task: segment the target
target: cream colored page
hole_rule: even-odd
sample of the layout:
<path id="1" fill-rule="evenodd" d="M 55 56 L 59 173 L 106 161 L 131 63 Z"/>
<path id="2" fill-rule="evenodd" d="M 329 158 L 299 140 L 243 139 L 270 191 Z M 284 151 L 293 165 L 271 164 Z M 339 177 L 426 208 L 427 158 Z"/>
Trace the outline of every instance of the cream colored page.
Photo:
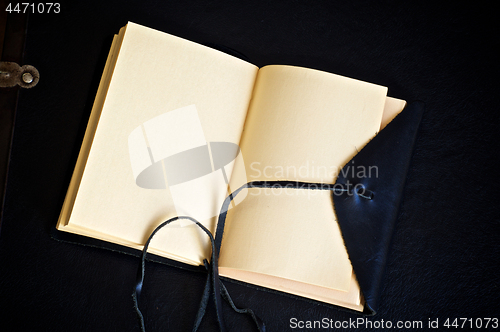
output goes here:
<path id="1" fill-rule="evenodd" d="M 346 252 L 335 216 L 330 191 L 299 189 L 263 189 L 251 188 L 242 202 L 228 212 L 219 263 L 220 267 L 250 271 L 343 291 L 349 290 L 352 268 Z"/>
<path id="2" fill-rule="evenodd" d="M 406 105 L 406 101 L 404 100 L 394 98 L 390 97 L 387 97 L 386 100 L 383 114 L 380 129 L 381 130 L 389 123 L 403 110 Z"/>
<path id="3" fill-rule="evenodd" d="M 350 283 L 350 287 L 348 291 L 340 291 L 298 282 L 291 280 L 257 273 L 234 269 L 220 267 L 219 271 L 220 275 L 241 281 L 255 284 L 261 286 L 296 295 L 348 308 L 359 311 L 363 311 L 364 305 L 357 280 L 353 273 Z"/>
<path id="4" fill-rule="evenodd" d="M 248 180 L 295 180 L 328 183 L 334 183 L 340 168 L 358 152 L 379 130 L 388 88 L 312 69 L 288 66 L 266 66 L 259 71 L 240 146 L 242 150 Z"/>
<path id="5" fill-rule="evenodd" d="M 295 180 L 309 182 L 333 183 L 340 168 L 358 152 L 379 130 L 386 97 L 387 88 L 315 70 L 286 66 L 269 66 L 262 68 L 259 72 L 241 143 L 247 177 L 246 181 Z M 220 266 L 277 276 L 333 289 L 348 290 L 352 269 L 335 218 L 330 192 L 316 192 L 314 197 L 311 190 L 297 190 L 295 195 L 274 194 L 252 197 L 250 190 L 244 200 L 228 215 L 221 253 Z M 244 180 L 232 178 L 231 183 L 232 190 L 242 185 Z M 236 175 L 241 164 L 236 164 Z"/>
<path id="6" fill-rule="evenodd" d="M 151 231 L 163 221 L 177 214 L 170 189 L 148 189 L 137 187 L 129 153 L 129 136 L 134 132 L 130 140 L 136 148 L 142 144 L 147 159 L 146 145 L 150 146 L 154 154 L 159 151 L 152 145 L 160 140 L 170 143 L 165 137 L 185 137 L 184 142 L 192 143 L 221 141 L 239 143 L 257 69 L 254 65 L 201 45 L 135 24 L 128 23 L 126 30 L 82 179 L 71 215 L 70 223 L 103 234 L 110 234 L 134 245 L 143 245 Z M 180 256 L 198 265 L 210 252 L 206 235 L 194 226 L 181 227 L 177 221 L 170 229 L 159 232 L 151 244 L 152 249 L 163 253 Z M 165 114 L 169 115 L 188 109 L 190 116 L 198 116 L 203 133 L 194 138 L 186 134 L 182 125 L 158 129 Z M 215 217 L 205 222 L 208 228 L 213 230 Z M 169 144 L 169 150 L 181 149 L 176 145 Z M 141 169 L 136 164 L 134 169 Z"/>

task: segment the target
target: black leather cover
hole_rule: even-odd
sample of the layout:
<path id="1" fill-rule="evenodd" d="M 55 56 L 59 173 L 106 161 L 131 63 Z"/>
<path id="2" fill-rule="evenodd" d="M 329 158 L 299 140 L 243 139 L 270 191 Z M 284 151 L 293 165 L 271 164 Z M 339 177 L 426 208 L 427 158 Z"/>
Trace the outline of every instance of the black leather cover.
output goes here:
<path id="1" fill-rule="evenodd" d="M 333 193 L 334 205 L 339 224 L 349 256 L 365 299 L 365 312 L 375 315 L 384 270 L 389 251 L 389 247 L 397 218 L 400 203 L 417 133 L 424 107 L 423 102 L 412 102 L 376 136 L 354 157 L 344 167 L 335 183 L 351 190 L 340 193 Z"/>

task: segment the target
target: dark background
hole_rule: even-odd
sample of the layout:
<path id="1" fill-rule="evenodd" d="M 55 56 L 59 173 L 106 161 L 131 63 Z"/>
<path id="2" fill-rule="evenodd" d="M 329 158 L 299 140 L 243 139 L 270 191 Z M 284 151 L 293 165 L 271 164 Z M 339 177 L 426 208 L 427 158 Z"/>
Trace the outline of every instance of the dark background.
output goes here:
<path id="1" fill-rule="evenodd" d="M 112 2 L 82 1 L 78 4 L 62 4 L 60 14 L 29 14 L 24 63 L 34 65 L 40 72 L 40 81 L 34 89 L 20 91 L 0 239 L 0 326 L 0 330 L 43 331 L 139 331 L 131 297 L 138 261 L 135 257 L 105 250 L 58 242 L 50 237 L 50 230 L 56 222 L 77 156 L 113 34 L 129 20 L 197 42 L 221 44 L 244 54 L 256 65 L 287 64 L 314 68 L 388 86 L 389 95 L 409 101 L 422 100 L 426 105 L 409 172 L 383 284 L 378 314 L 370 320 L 422 320 L 426 326 L 428 320 L 462 317 L 469 318 L 499 317 L 499 257 L 500 251 L 499 186 L 497 165 L 499 112 L 499 10 L 487 2 L 450 2 L 330 1 L 309 3 L 301 1 L 276 2 L 184 1 Z M 191 329 L 204 284 L 204 275 L 149 262 L 144 293 L 141 302 L 148 331 Z M 348 320 L 359 316 L 319 304 L 230 283 L 225 283 L 238 306 L 252 308 L 265 321 L 269 331 L 288 331 L 290 317 L 302 320 Z M 250 331 L 254 328 L 249 319 L 233 312 L 225 305 L 226 326 L 232 331 Z M 209 311 L 201 330 L 217 330 L 214 311 Z"/>

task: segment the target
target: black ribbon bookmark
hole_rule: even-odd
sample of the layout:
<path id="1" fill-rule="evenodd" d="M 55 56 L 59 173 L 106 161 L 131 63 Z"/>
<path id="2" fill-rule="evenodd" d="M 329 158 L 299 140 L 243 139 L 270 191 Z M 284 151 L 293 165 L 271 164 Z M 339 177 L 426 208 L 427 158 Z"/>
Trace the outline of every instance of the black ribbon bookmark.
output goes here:
<path id="1" fill-rule="evenodd" d="M 189 220 L 194 223 L 204 231 L 210 239 L 211 245 L 211 254 L 210 263 L 204 258 L 204 264 L 208 274 L 207 279 L 193 328 L 193 332 L 197 331 L 205 314 L 211 294 L 215 305 L 218 324 L 221 331 L 226 331 L 222 314 L 222 308 L 221 297 L 238 313 L 246 314 L 250 316 L 254 322 L 259 332 L 266 332 L 265 325 L 261 319 L 259 319 L 251 309 L 240 309 L 236 307 L 229 294 L 219 277 L 218 266 L 218 259 L 220 251 L 227 212 L 232 200 L 245 188 L 283 188 L 298 189 L 321 190 L 330 190 L 334 194 L 339 195 L 344 192 L 349 192 L 354 189 L 338 184 L 331 184 L 311 183 L 291 181 L 254 181 L 246 184 L 236 190 L 227 197 L 223 204 L 219 215 L 215 239 L 209 230 L 203 225 L 193 218 L 188 216 L 181 216 L 172 218 L 162 223 L 154 229 L 143 248 L 140 264 L 138 269 L 136 286 L 132 295 L 135 309 L 139 319 L 142 332 L 145 332 L 144 318 L 139 308 L 139 298 L 142 291 L 145 272 L 145 261 L 149 245 L 154 235 L 161 229 L 174 221 L 182 219 Z M 355 192 L 359 195 L 367 199 L 371 199 L 371 195 L 364 195 L 364 193 Z"/>

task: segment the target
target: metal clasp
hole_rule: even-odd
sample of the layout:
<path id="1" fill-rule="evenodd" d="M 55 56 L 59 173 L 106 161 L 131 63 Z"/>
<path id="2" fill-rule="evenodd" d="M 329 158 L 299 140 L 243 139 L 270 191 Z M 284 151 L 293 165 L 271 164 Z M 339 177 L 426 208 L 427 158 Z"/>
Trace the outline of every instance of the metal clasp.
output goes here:
<path id="1" fill-rule="evenodd" d="M 11 87 L 18 85 L 23 88 L 31 88 L 35 86 L 38 82 L 40 76 L 38 70 L 34 67 L 30 65 L 26 65 L 20 66 L 14 62 L 0 62 L 0 88 Z"/>

